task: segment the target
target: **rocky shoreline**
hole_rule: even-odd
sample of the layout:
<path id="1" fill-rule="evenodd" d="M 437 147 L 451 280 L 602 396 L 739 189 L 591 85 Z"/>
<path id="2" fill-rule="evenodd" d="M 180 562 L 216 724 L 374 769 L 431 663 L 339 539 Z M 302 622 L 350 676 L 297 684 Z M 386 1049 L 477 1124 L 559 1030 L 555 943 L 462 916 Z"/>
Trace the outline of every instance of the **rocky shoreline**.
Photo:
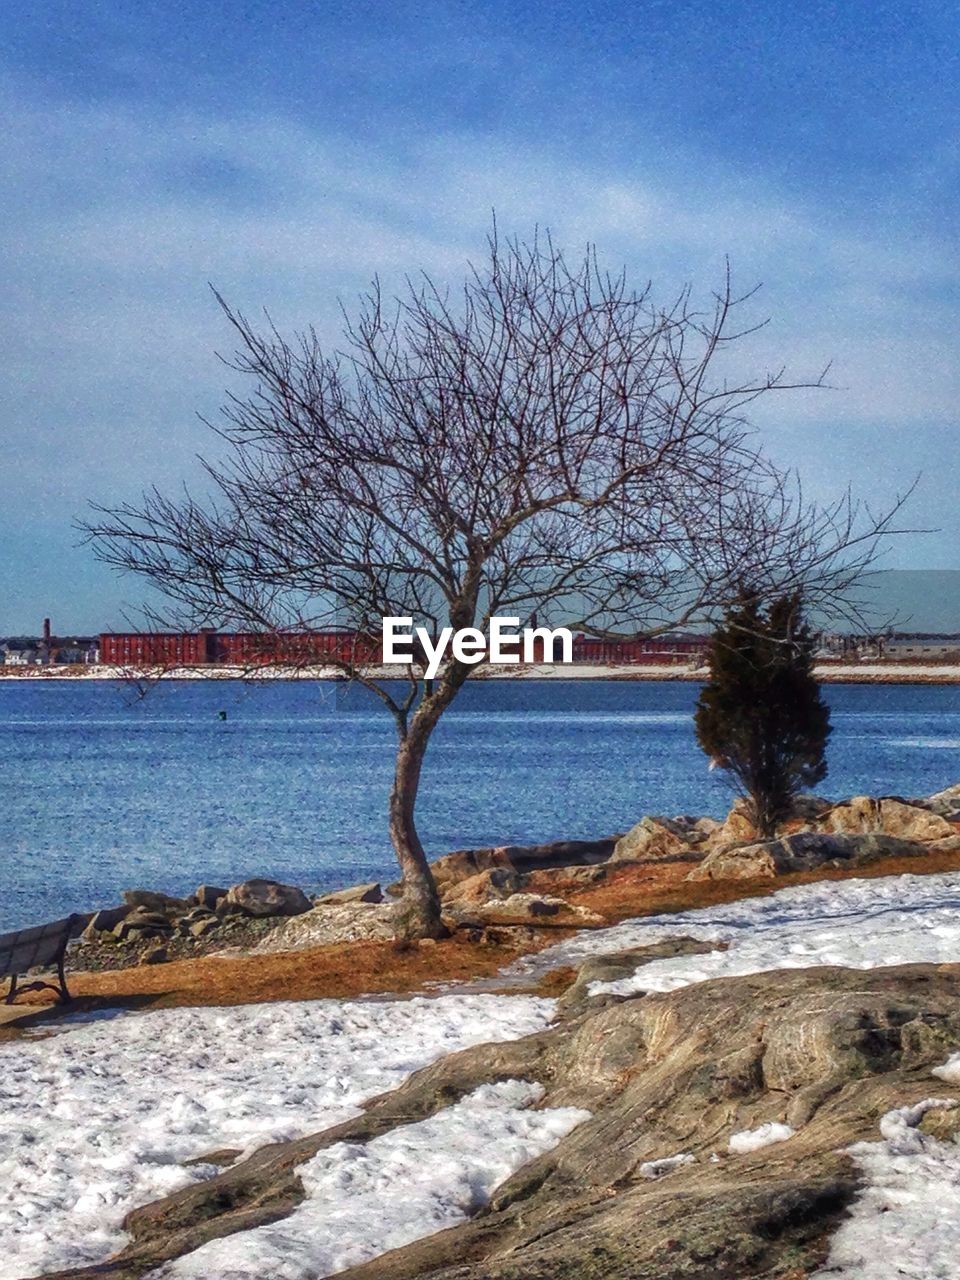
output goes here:
<path id="1" fill-rule="evenodd" d="M 503 846 L 451 852 L 432 863 L 447 929 L 473 943 L 526 948 L 546 931 L 598 928 L 610 922 L 609 914 L 590 903 L 593 895 L 626 868 L 671 868 L 683 882 L 771 882 L 789 873 L 866 867 L 881 860 L 908 860 L 960 854 L 960 784 L 919 799 L 861 796 L 835 803 L 816 797 L 802 797 L 775 840 L 760 840 L 741 804 L 736 804 L 722 823 L 711 818 L 646 816 L 627 832 L 594 841 L 556 842 L 532 846 Z M 186 900 L 143 888 L 127 890 L 120 904 L 103 908 L 85 919 L 80 936 L 68 951 L 67 970 L 95 972 L 206 956 L 297 951 L 330 944 L 391 940 L 395 936 L 394 913 L 401 886 L 357 885 L 312 899 L 298 888 L 262 878 L 224 888 L 202 885 Z"/>

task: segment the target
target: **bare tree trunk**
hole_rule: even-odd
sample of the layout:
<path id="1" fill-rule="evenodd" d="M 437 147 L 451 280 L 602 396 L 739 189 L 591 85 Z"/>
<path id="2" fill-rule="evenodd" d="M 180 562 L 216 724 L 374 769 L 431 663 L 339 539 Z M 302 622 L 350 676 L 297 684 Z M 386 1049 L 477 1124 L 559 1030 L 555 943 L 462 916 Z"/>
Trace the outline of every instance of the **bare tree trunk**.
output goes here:
<path id="1" fill-rule="evenodd" d="M 416 731 L 402 740 L 397 753 L 395 775 L 389 802 L 389 834 L 401 869 L 403 888 L 403 898 L 399 913 L 398 935 L 411 939 L 442 937 L 445 931 L 440 919 L 440 904 L 439 897 L 415 823 L 414 813 L 420 778 L 428 737 Z"/>
<path id="2" fill-rule="evenodd" d="M 440 898 L 415 824 L 415 808 L 424 758 L 431 735 L 446 707 L 454 700 L 468 673 L 468 668 L 451 664 L 438 688 L 431 691 L 416 709 L 408 726 L 399 720 L 400 737 L 389 803 L 389 832 L 402 875 L 403 897 L 398 916 L 398 935 L 410 939 L 444 937 L 447 932 L 440 919 Z"/>

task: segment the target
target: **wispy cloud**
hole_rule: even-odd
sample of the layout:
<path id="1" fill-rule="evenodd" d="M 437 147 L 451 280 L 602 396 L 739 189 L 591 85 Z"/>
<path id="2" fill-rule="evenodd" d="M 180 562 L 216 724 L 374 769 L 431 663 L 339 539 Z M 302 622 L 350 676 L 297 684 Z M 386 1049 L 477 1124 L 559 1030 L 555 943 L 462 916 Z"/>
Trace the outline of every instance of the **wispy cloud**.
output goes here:
<path id="1" fill-rule="evenodd" d="M 9 80 L 0 95 L 6 126 L 5 181 L 13 196 L 2 236 L 4 394 L 2 503 L 9 519 L 44 518 L 66 523 L 87 497 L 122 498 L 151 480 L 173 484 L 191 471 L 189 456 L 204 440 L 193 411 L 213 412 L 227 376 L 212 353 L 226 339 L 206 282 L 251 313 L 266 305 L 281 327 L 314 323 L 332 343 L 338 338 L 338 297 L 348 302 L 378 271 L 389 287 L 419 268 L 453 281 L 481 251 L 494 207 L 503 230 L 527 234 L 539 223 L 572 249 L 595 241 L 604 259 L 669 294 L 687 279 L 706 294 L 729 254 L 742 284 L 765 283 L 753 315 L 769 311 L 775 322 L 751 340 L 743 355 L 762 368 L 786 362 L 802 377 L 832 361 L 836 391 L 781 400 L 767 420 L 779 453 L 837 488 L 852 479 L 885 494 L 955 425 L 960 389 L 952 337 L 956 330 L 958 263 L 945 246 L 913 234 L 909 225 L 868 226 L 811 196 L 803 204 L 743 175 L 677 154 L 638 156 L 623 167 L 559 157 L 547 142 L 509 145 L 490 136 L 442 133 L 416 138 L 404 148 L 363 146 L 281 115 L 58 102 L 36 96 L 23 81 Z M 865 467 L 862 442 L 873 438 L 879 451 Z"/>

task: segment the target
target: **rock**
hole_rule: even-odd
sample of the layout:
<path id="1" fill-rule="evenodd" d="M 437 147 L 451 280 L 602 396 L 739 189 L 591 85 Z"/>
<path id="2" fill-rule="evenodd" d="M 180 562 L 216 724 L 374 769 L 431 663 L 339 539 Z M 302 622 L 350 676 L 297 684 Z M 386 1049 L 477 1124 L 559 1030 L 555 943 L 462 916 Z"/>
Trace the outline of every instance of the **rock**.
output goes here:
<path id="1" fill-rule="evenodd" d="M 960 822 L 960 782 L 923 799 L 912 801 L 915 805 L 923 807 L 946 819 L 956 822 Z"/>
<path id="2" fill-rule="evenodd" d="M 801 794 L 794 797 L 791 812 L 791 820 L 797 821 L 807 824 L 814 824 L 826 813 L 834 807 L 831 801 L 819 796 L 811 794 Z"/>
<path id="3" fill-rule="evenodd" d="M 210 886 L 204 884 L 199 886 L 193 896 L 198 906 L 213 911 L 222 899 L 226 898 L 228 889 Z"/>
<path id="4" fill-rule="evenodd" d="M 504 867 L 499 867 L 484 871 L 460 881 L 449 887 L 442 896 L 445 903 L 458 903 L 464 905 L 487 901 L 501 900 L 516 892 L 522 887 L 523 877 L 514 870 Z"/>
<path id="5" fill-rule="evenodd" d="M 956 830 L 942 817 L 927 809 L 893 797 L 876 798 L 860 796 L 833 807 L 818 820 L 817 826 L 825 832 L 852 833 L 881 832 L 904 839 L 923 841 L 939 840 L 956 835 Z"/>
<path id="6" fill-rule="evenodd" d="M 711 852 L 701 864 L 688 873 L 686 880 L 771 879 L 778 874 L 776 860 L 767 844 L 763 844 L 722 846 Z"/>
<path id="7" fill-rule="evenodd" d="M 192 904 L 183 899 L 175 898 L 165 894 L 153 891 L 140 889 L 123 890 L 122 897 L 127 906 L 165 914 L 178 914 L 188 910 Z"/>
<path id="8" fill-rule="evenodd" d="M 84 937 L 87 929 L 92 921 L 96 913 L 77 913 L 73 924 L 68 935 L 69 939 L 73 940 Z"/>
<path id="9" fill-rule="evenodd" d="M 224 1167 L 233 1164 L 243 1153 L 242 1149 L 236 1148 L 220 1148 L 199 1156 L 189 1158 L 182 1161 L 183 1167 L 192 1167 L 204 1165 L 213 1165 L 219 1167 Z"/>
<path id="10" fill-rule="evenodd" d="M 633 861 L 646 858 L 663 858 L 689 851 L 690 843 L 687 833 L 692 828 L 684 826 L 682 820 L 672 820 L 668 818 L 646 816 L 617 841 L 610 861 Z"/>
<path id="11" fill-rule="evenodd" d="M 755 842 L 759 836 L 757 830 L 746 810 L 746 803 L 742 800 L 737 800 L 734 804 L 723 823 L 718 826 L 710 833 L 707 843 L 710 850 L 722 848 L 733 844 Z"/>
<path id="12" fill-rule="evenodd" d="M 719 949 L 721 944 L 704 942 L 683 936 L 618 952 L 605 953 L 590 957 L 580 966 L 575 980 L 563 994 L 558 1002 L 558 1009 L 561 1015 L 568 1017 L 579 1015 L 588 1007 L 594 1008 L 620 1001 L 623 997 L 601 993 L 591 996 L 588 988 L 595 982 L 611 982 L 632 976 L 644 965 L 658 959 L 691 954 L 704 954 Z"/>
<path id="13" fill-rule="evenodd" d="M 256 953 L 270 953 L 300 950 L 327 944 L 366 940 L 377 941 L 392 940 L 395 936 L 395 904 L 351 904 L 316 906 L 309 911 L 277 925 L 255 948 Z"/>
<path id="14" fill-rule="evenodd" d="M 620 836 L 613 836 L 595 841 L 562 841 L 530 846 L 515 846 L 509 845 L 473 850 L 459 850 L 438 859 L 430 865 L 441 895 L 456 883 L 486 870 L 499 867 L 523 873 L 546 867 L 562 867 L 580 865 L 591 865 L 608 861 Z M 387 891 L 391 893 L 396 886 L 390 886 Z"/>
<path id="15" fill-rule="evenodd" d="M 481 928 L 486 925 L 528 925 L 575 928 L 605 923 L 603 917 L 585 908 L 571 905 L 562 899 L 527 893 L 514 893 L 503 899 L 471 903 L 459 911 L 455 903 L 445 904 L 458 927 Z"/>
<path id="16" fill-rule="evenodd" d="M 189 934 L 195 938 L 201 938 L 213 932 L 217 931 L 220 927 L 220 921 L 214 916 L 206 916 L 208 917 L 192 920 L 188 926 Z"/>
<path id="17" fill-rule="evenodd" d="M 935 1107 L 925 1112 L 917 1126 L 922 1132 L 941 1141 L 950 1142 L 960 1142 L 960 1107 L 953 1108 Z"/>
<path id="18" fill-rule="evenodd" d="M 231 917 L 248 916 L 246 910 L 238 903 L 225 896 L 217 902 L 214 912 L 218 919 L 222 920 Z"/>
<path id="19" fill-rule="evenodd" d="M 297 1169 L 337 1143 L 358 1144 L 439 1113 L 479 1087 L 514 1078 L 541 1084 L 543 1107 L 577 1106 L 590 1114 L 549 1151 L 525 1164 L 498 1186 L 481 1213 L 347 1270 L 347 1280 L 725 1280 L 735 1277 L 801 1277 L 823 1267 L 831 1236 L 862 1188 L 863 1174 L 845 1152 L 856 1142 L 877 1142 L 883 1114 L 931 1096 L 956 1098 L 960 1090 L 939 1080 L 933 1086 L 928 1074 L 960 1040 L 955 972 L 940 966 L 917 965 L 867 971 L 823 968 L 725 978 L 593 1009 L 519 1040 L 479 1045 L 441 1059 L 410 1077 L 399 1089 L 368 1102 L 360 1115 L 308 1137 L 270 1144 L 215 1176 L 133 1209 L 124 1222 L 128 1240 L 110 1266 L 120 1276 L 142 1276 L 211 1239 L 277 1222 L 294 1211 L 306 1195 Z M 731 1134 L 772 1122 L 790 1124 L 796 1137 L 730 1161 L 710 1154 L 726 1150 Z M 684 1153 L 695 1158 L 657 1179 L 644 1178 L 642 1168 Z M 74 1271 L 74 1280 L 92 1280 L 102 1263 Z"/>
<path id="20" fill-rule="evenodd" d="M 140 959 L 140 965 L 153 965 L 167 962 L 169 958 L 167 950 L 164 946 L 158 945 L 145 950 Z"/>
<path id="21" fill-rule="evenodd" d="M 134 909 L 128 905 L 102 909 L 94 913 L 84 930 L 82 935 L 85 940 L 97 940 L 98 936 L 105 933 L 113 933 L 115 929 Z"/>
<path id="22" fill-rule="evenodd" d="M 688 874 L 687 880 L 714 880 L 772 878 L 780 874 L 813 869 L 828 864 L 843 866 L 861 866 L 884 857 L 922 857 L 928 853 L 928 846 L 883 834 L 866 833 L 854 834 L 836 834 L 812 832 L 800 832 L 776 840 L 716 849 Z"/>
<path id="23" fill-rule="evenodd" d="M 316 905 L 341 905 L 353 903 L 366 903 L 377 904 L 383 902 L 384 896 L 379 883 L 370 883 L 343 889 L 323 895 L 316 900 Z"/>
<path id="24" fill-rule="evenodd" d="M 713 824 L 707 827 L 705 845 L 710 851 L 735 844 L 760 842 L 760 835 L 750 815 L 748 802 L 742 797 L 737 799 L 722 824 Z M 831 802 L 815 795 L 802 794 L 794 798 L 790 814 L 780 826 L 779 832 L 784 835 L 798 833 L 817 825 L 820 818 L 832 808 Z M 700 823 L 711 824 L 711 819 L 701 819 Z"/>
<path id="25" fill-rule="evenodd" d="M 558 868 L 547 868 L 523 874 L 517 878 L 517 889 L 546 895 L 563 896 L 563 892 L 578 891 L 584 888 L 605 882 L 615 868 L 615 864 L 611 863 L 592 866 L 577 866 Z"/>
<path id="26" fill-rule="evenodd" d="M 114 927 L 113 934 L 118 940 L 136 940 L 147 936 L 152 937 L 169 934 L 172 930 L 173 926 L 166 916 L 153 912 L 144 912 L 133 910 Z"/>
<path id="27" fill-rule="evenodd" d="M 252 879 L 233 886 L 228 890 L 225 901 L 231 906 L 237 907 L 245 914 L 258 917 L 269 916 L 295 916 L 311 910 L 312 904 L 300 888 L 265 879 Z"/>
<path id="28" fill-rule="evenodd" d="M 148 928 L 132 928 L 118 940 L 131 944 L 138 944 L 150 941 L 161 941 L 165 940 L 166 936 L 156 929 Z"/>
<path id="29" fill-rule="evenodd" d="M 204 907 L 196 906 L 189 911 L 180 919 L 180 923 L 189 923 L 196 920 L 217 918 L 215 911 Z"/>
<path id="30" fill-rule="evenodd" d="M 710 839 L 722 824 L 713 818 L 705 816 L 696 819 L 688 833 L 688 837 L 693 844 L 700 844 Z"/>
<path id="31" fill-rule="evenodd" d="M 428 938 L 419 939 L 417 944 L 419 948 L 430 949 L 428 948 L 436 947 L 437 943 L 436 939 L 427 937 Z"/>

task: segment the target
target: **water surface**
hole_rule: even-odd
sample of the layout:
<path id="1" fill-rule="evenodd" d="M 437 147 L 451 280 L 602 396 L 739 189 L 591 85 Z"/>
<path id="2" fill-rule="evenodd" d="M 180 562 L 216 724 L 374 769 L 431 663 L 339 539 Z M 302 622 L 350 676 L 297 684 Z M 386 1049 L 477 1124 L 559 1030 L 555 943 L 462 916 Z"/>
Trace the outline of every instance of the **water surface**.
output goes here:
<path id="1" fill-rule="evenodd" d="M 141 886 L 186 894 L 202 882 L 226 885 L 255 874 L 275 877 L 314 890 L 362 880 L 396 878 L 384 822 L 395 733 L 390 718 L 364 691 L 318 682 L 167 682 L 142 697 L 123 683 L 0 680 L 0 734 L 5 760 L 0 808 L 0 848 L 5 872 L 0 931 L 113 902 L 124 887 Z M 731 795 L 695 745 L 691 717 L 698 686 L 689 683 L 553 680 L 471 682 L 439 726 L 429 752 L 417 816 L 431 857 L 457 847 L 599 836 L 627 828 L 644 813 L 724 814 Z M 960 780 L 960 688 L 953 686 L 835 686 L 825 687 L 835 724 L 823 793 L 839 797 L 857 793 L 923 795 Z"/>

